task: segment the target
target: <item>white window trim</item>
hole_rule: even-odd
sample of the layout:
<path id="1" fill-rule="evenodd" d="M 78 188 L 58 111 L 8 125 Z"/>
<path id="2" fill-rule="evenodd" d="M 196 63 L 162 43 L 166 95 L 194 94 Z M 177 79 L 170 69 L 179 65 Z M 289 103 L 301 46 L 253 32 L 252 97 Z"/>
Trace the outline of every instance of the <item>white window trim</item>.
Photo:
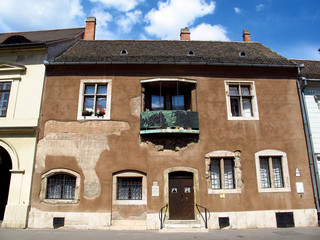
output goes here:
<path id="1" fill-rule="evenodd" d="M 113 197 L 112 202 L 113 200 L 113 205 L 146 205 L 147 203 L 147 186 L 146 175 L 138 172 L 132 171 L 128 171 L 119 173 L 113 175 Z M 140 200 L 118 200 L 117 197 L 117 178 L 120 177 L 142 177 L 142 199 Z"/>
<path id="2" fill-rule="evenodd" d="M 78 111 L 77 120 L 110 120 L 111 108 L 111 104 L 112 84 L 112 80 L 110 79 L 85 79 L 80 81 L 79 101 L 78 102 Z M 94 84 L 94 83 L 101 84 L 107 84 L 107 94 L 106 103 L 107 101 L 105 115 L 102 117 L 94 116 L 82 116 L 83 106 L 84 97 L 83 97 L 85 89 L 85 84 L 91 84 L 89 83 Z"/>
<path id="3" fill-rule="evenodd" d="M 256 153 L 255 154 L 256 171 L 257 177 L 258 192 L 267 192 L 265 193 L 272 192 L 291 192 L 290 180 L 289 175 L 288 162 L 286 153 L 281 151 L 270 149 L 266 149 L 268 150 L 263 150 Z M 274 157 L 281 157 L 282 170 L 284 187 L 282 188 L 276 188 L 272 186 L 271 188 L 262 188 L 261 178 L 260 165 L 260 157 Z"/>
<path id="4" fill-rule="evenodd" d="M 257 102 L 257 98 L 254 81 L 239 81 L 227 80 L 223 82 L 225 83 L 226 102 L 227 108 L 227 112 L 228 120 L 259 120 L 258 106 Z M 232 116 L 231 107 L 230 96 L 229 89 L 229 85 L 231 84 L 250 85 L 250 87 L 252 98 L 252 112 L 253 116 L 248 117 L 242 116 Z"/>
<path id="5" fill-rule="evenodd" d="M 207 170 L 206 168 L 207 177 L 206 175 L 207 180 L 208 194 L 219 194 L 226 193 L 224 194 L 237 193 L 241 193 L 241 189 L 239 186 L 239 184 L 235 178 L 235 188 L 233 189 L 212 189 L 211 185 L 210 166 L 211 162 L 211 158 L 236 158 L 236 153 L 234 152 L 222 150 L 217 150 L 219 151 L 214 151 L 209 153 L 205 155 L 206 166 Z M 234 173 L 234 177 L 236 177 L 236 173 Z"/>
<path id="6" fill-rule="evenodd" d="M 80 180 L 81 182 L 80 174 L 74 171 L 67 169 L 53 169 L 41 175 L 41 189 L 39 199 L 40 197 L 40 202 L 42 202 L 50 204 L 75 204 L 79 203 L 80 199 L 79 200 L 80 192 Z M 56 174 L 66 174 L 71 175 L 76 178 L 75 194 L 74 199 L 71 200 L 67 199 L 46 199 L 47 187 L 47 182 L 48 178 Z"/>

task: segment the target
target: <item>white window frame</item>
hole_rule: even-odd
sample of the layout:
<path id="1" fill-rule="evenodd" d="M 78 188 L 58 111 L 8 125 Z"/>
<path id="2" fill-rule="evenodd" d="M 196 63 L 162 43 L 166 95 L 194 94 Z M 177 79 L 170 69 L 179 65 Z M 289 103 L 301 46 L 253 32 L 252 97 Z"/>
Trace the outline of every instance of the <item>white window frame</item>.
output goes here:
<path id="1" fill-rule="evenodd" d="M 125 171 L 127 172 L 122 172 L 114 174 L 113 177 L 113 205 L 146 205 L 147 203 L 147 182 L 146 175 L 142 173 L 133 171 Z M 117 185 L 118 187 L 117 181 L 118 177 L 142 177 L 142 199 L 140 200 L 118 200 L 117 197 Z"/>
<path id="2" fill-rule="evenodd" d="M 235 171 L 236 161 L 235 163 L 236 153 L 234 152 L 222 150 L 217 150 L 219 151 L 214 151 L 209 153 L 205 155 L 206 166 L 207 182 L 208 190 L 208 194 L 235 193 L 241 193 L 241 188 L 238 186 L 240 185 L 237 181 L 236 173 Z M 231 189 L 227 189 L 223 188 L 219 189 L 212 189 L 211 180 L 211 171 L 210 167 L 211 163 L 211 159 L 219 159 L 230 158 L 234 159 L 234 176 L 233 174 L 235 188 Z M 223 174 L 220 174 L 220 178 L 221 176 Z M 241 179 L 241 178 L 242 177 L 238 178 Z"/>
<path id="3" fill-rule="evenodd" d="M 26 67 L 22 65 L 12 64 L 10 63 L 0 62 L 0 81 L 3 82 L 11 82 L 11 86 L 9 96 L 6 115 L 5 117 L 1 117 L 0 119 L 13 119 L 14 117 L 17 99 L 18 95 L 18 91 L 21 80 L 21 76 L 24 71 L 26 71 Z"/>
<path id="4" fill-rule="evenodd" d="M 226 102 L 227 108 L 227 112 L 228 120 L 259 120 L 258 106 L 257 102 L 257 98 L 254 81 L 238 81 L 226 80 L 225 82 Z M 252 116 L 234 116 L 232 115 L 231 106 L 230 94 L 229 87 L 231 85 L 245 85 L 250 86 L 251 100 Z"/>
<path id="5" fill-rule="evenodd" d="M 41 175 L 41 189 L 39 199 L 40 197 L 40 202 L 41 202 L 49 204 L 75 204 L 79 203 L 80 199 L 79 197 L 80 193 L 80 185 L 81 179 L 80 174 L 74 171 L 67 169 L 53 169 Z M 65 174 L 70 175 L 76 178 L 76 182 L 74 199 L 48 199 L 46 198 L 47 188 L 47 184 L 48 178 L 57 174 Z"/>
<path id="6" fill-rule="evenodd" d="M 85 79 L 80 81 L 79 101 L 78 102 L 78 113 L 77 120 L 110 120 L 111 108 L 111 104 L 112 84 L 112 80 L 110 79 Z M 106 84 L 107 86 L 106 106 L 105 116 L 101 117 L 95 116 L 95 115 L 94 112 L 92 116 L 82 116 L 83 107 L 84 99 L 85 85 L 88 84 Z"/>
<path id="7" fill-rule="evenodd" d="M 289 175 L 288 162 L 286 153 L 278 150 L 268 149 L 267 150 L 263 150 L 256 153 L 255 154 L 255 158 L 256 170 L 257 178 L 258 192 L 291 192 L 290 180 Z M 280 188 L 276 188 L 274 184 L 274 180 L 272 176 L 270 176 L 271 186 L 270 188 L 263 188 L 262 185 L 261 175 L 260 166 L 260 157 L 281 157 L 281 163 L 283 178 L 283 183 L 284 187 Z M 272 172 L 272 169 L 270 169 L 270 172 Z"/>

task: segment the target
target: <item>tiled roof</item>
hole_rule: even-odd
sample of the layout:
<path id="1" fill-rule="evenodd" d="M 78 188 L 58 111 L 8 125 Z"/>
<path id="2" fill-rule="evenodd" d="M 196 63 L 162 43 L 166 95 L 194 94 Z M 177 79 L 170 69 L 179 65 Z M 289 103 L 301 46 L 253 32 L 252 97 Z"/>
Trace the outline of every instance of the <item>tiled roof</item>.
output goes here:
<path id="1" fill-rule="evenodd" d="M 98 40 L 92 41 L 80 40 L 60 56 L 53 60 L 52 64 L 65 62 L 72 63 L 133 63 L 166 64 L 164 63 L 187 64 L 211 64 L 219 63 L 226 64 L 230 63 L 235 64 L 260 64 L 283 65 L 295 65 L 293 62 L 281 56 L 258 42 L 232 42 L 210 41 L 172 41 L 160 40 L 156 41 L 152 40 Z M 126 50 L 127 54 L 121 55 L 121 50 Z M 245 56 L 240 56 L 242 51 Z M 189 54 L 192 50 L 194 54 Z"/>
<path id="2" fill-rule="evenodd" d="M 61 40 L 70 39 L 74 38 L 80 34 L 83 34 L 85 29 L 83 28 L 69 28 L 71 29 L 66 29 L 46 30 L 36 31 L 20 32 L 0 33 L 0 46 L 4 46 L 3 42 L 10 37 L 17 36 L 22 36 L 24 37 L 32 43 L 46 43 L 46 44 L 57 41 Z"/>
<path id="3" fill-rule="evenodd" d="M 312 60 L 306 60 L 294 59 L 290 59 L 295 62 L 299 65 L 304 64 L 304 68 L 301 69 L 301 72 L 302 76 L 303 76 L 310 79 L 320 79 L 320 61 Z"/>

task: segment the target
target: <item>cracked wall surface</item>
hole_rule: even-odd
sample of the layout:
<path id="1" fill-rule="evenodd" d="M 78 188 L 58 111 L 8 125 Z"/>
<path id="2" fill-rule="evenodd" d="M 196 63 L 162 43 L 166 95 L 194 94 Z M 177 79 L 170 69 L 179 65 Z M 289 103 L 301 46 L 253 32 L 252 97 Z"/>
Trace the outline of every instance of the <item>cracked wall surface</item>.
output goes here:
<path id="1" fill-rule="evenodd" d="M 85 178 L 84 181 L 84 196 L 88 198 L 94 198 L 99 196 L 101 187 L 95 168 L 101 154 L 105 150 L 110 150 L 108 143 L 108 137 L 113 134 L 120 135 L 122 131 L 127 130 L 130 128 L 128 123 L 115 121 L 99 121 L 77 122 L 67 122 L 49 121 L 45 123 L 44 133 L 44 137 L 39 141 L 36 159 L 35 172 L 41 174 L 45 167 L 46 156 L 66 156 L 75 157 L 75 158 L 82 170 Z"/>

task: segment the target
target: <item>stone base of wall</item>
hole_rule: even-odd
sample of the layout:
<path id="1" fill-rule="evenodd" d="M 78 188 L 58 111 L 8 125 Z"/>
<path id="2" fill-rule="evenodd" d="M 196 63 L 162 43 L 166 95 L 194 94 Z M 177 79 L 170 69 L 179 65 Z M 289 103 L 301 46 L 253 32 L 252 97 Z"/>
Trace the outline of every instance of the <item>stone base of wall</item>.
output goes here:
<path id="1" fill-rule="evenodd" d="M 220 229 L 219 224 L 219 218 L 224 217 L 229 217 L 230 226 L 225 229 L 237 229 L 260 228 L 277 228 L 276 217 L 276 213 L 289 212 L 293 212 L 295 227 L 314 227 L 318 226 L 317 219 L 317 213 L 316 209 L 300 209 L 298 210 L 281 210 L 259 211 L 235 212 L 219 212 L 221 213 L 211 212 L 210 214 L 210 218 L 208 222 L 208 228 L 213 230 L 216 229 Z"/>
<path id="2" fill-rule="evenodd" d="M 56 217 L 60 218 L 64 218 L 64 227 L 62 228 L 69 229 L 109 229 L 111 221 L 111 213 L 92 213 L 80 212 L 82 213 L 76 212 L 45 212 L 32 208 L 29 214 L 29 218 L 28 227 L 31 228 L 53 228 L 53 218 Z"/>
<path id="3" fill-rule="evenodd" d="M 2 227 L 7 228 L 26 228 L 27 226 L 27 218 L 29 210 L 29 206 L 27 205 L 7 205 L 6 207 L 4 219 L 2 223 Z"/>
<path id="4" fill-rule="evenodd" d="M 87 213 L 65 212 L 43 212 L 36 209 L 30 209 L 28 228 L 53 228 L 53 217 L 60 217 L 65 218 L 65 224 L 63 228 L 72 229 L 92 229 L 137 230 L 147 229 L 148 230 L 159 230 L 160 224 L 158 216 L 158 213 L 148 213 L 145 221 L 132 220 L 132 224 L 130 224 L 130 220 L 126 220 L 125 224 L 121 224 L 125 221 L 119 221 L 112 226 L 111 217 L 111 213 Z M 219 218 L 224 217 L 229 217 L 230 226 L 229 226 L 224 229 L 238 229 L 261 228 L 277 228 L 276 217 L 276 213 L 283 212 L 293 212 L 295 227 L 314 227 L 318 226 L 317 215 L 316 209 L 303 209 L 301 210 L 281 210 L 259 211 L 235 212 L 211 212 L 209 221 L 208 222 L 208 228 L 211 230 L 215 230 L 220 229 L 219 222 Z"/>

